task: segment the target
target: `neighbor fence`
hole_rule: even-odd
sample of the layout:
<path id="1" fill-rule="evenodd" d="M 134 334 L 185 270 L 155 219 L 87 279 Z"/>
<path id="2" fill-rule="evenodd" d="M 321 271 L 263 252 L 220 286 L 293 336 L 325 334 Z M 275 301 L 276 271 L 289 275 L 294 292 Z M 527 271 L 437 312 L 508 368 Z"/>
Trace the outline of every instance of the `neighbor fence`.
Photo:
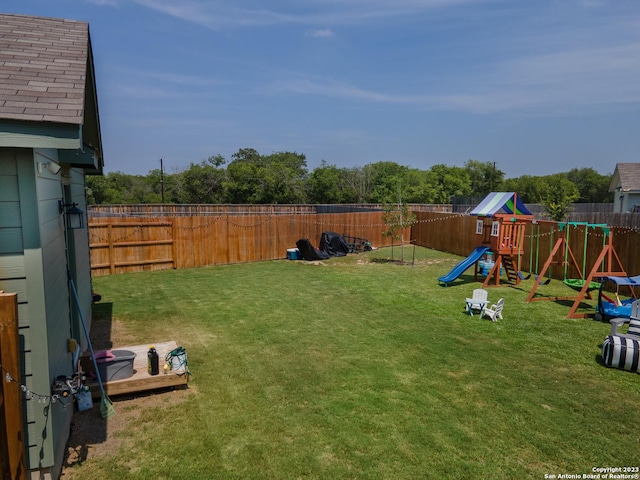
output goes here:
<path id="1" fill-rule="evenodd" d="M 463 256 L 469 255 L 476 246 L 475 224 L 477 217 L 458 214 L 442 214 L 430 212 L 417 212 L 418 222 L 412 229 L 411 237 L 418 245 Z M 561 234 L 558 223 L 549 221 L 537 221 L 537 223 L 528 225 L 525 232 L 525 252 L 520 259 L 522 271 L 537 273 L 541 270 L 553 247 Z M 587 228 L 583 225 L 571 225 L 565 230 L 570 248 L 580 269 L 587 275 L 598 258 L 606 239 L 602 228 Z M 613 245 L 626 272 L 630 275 L 640 275 L 640 228 L 620 226 L 610 228 L 613 238 Z M 578 278 L 578 271 L 571 266 L 565 271 L 564 266 L 552 266 L 549 275 L 556 279 Z M 633 214 L 610 214 L 609 220 L 616 221 L 610 216 Z"/>
<path id="2" fill-rule="evenodd" d="M 250 204 L 142 204 L 136 205 L 125 204 L 121 205 L 88 205 L 88 216 L 93 219 L 101 217 L 164 217 L 187 216 L 230 215 L 236 216 L 240 215 L 287 215 L 310 214 L 355 213 L 383 211 L 383 204 L 274 204 L 270 205 Z M 409 204 L 410 210 L 417 211 L 452 212 L 452 204 Z"/>

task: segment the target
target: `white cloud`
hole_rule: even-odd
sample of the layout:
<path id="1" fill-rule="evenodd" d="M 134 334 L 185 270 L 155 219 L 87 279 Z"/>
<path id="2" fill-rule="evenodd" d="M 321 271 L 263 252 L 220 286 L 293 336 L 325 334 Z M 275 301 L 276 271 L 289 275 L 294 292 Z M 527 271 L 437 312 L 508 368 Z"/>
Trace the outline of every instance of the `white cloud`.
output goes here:
<path id="1" fill-rule="evenodd" d="M 215 80 L 194 75 L 177 74 L 160 72 L 148 72 L 138 72 L 143 76 L 164 83 L 190 87 L 208 87 L 221 83 Z"/>
<path id="2" fill-rule="evenodd" d="M 302 95 L 313 95 L 352 100 L 357 101 L 398 104 L 407 104 L 424 103 L 427 97 L 391 94 L 373 91 L 354 86 L 347 83 L 324 78 L 313 79 L 300 77 L 301 78 L 289 78 L 286 80 L 275 82 L 266 89 L 267 93 L 276 94 L 287 94 L 292 93 Z"/>
<path id="3" fill-rule="evenodd" d="M 623 45 L 598 48 L 569 50 L 555 53 L 529 56 L 503 63 L 487 81 L 486 95 L 497 100 L 497 108 L 507 109 L 525 107 L 567 108 L 606 104 L 617 104 L 636 103 L 640 101 L 640 84 L 636 81 L 640 76 L 640 42 Z"/>
<path id="4" fill-rule="evenodd" d="M 148 85 L 141 85 L 122 84 L 115 86 L 123 96 L 139 99 L 158 99 L 169 98 L 174 95 L 171 91 L 161 88 Z"/>
<path id="5" fill-rule="evenodd" d="M 89 3 L 91 3 L 100 6 L 104 6 L 117 7 L 118 5 L 118 0 L 85 0 Z"/>
<path id="6" fill-rule="evenodd" d="M 215 30 L 220 28 L 246 26 L 269 25 L 294 22 L 294 17 L 289 15 L 281 14 L 262 9 L 245 9 L 239 8 L 233 3 L 218 2 L 211 3 L 195 0 L 185 0 L 178 2 L 170 0 L 133 0 L 139 4 L 153 10 L 196 24 Z"/>
<path id="7" fill-rule="evenodd" d="M 182 99 L 191 98 L 203 98 L 215 95 L 217 91 L 214 87 L 218 86 L 222 83 L 219 79 L 180 73 L 172 73 L 161 71 L 142 70 L 137 68 L 118 67 L 113 80 L 109 86 L 121 96 L 139 99 L 163 99 L 178 98 Z"/>
<path id="8" fill-rule="evenodd" d="M 308 31 L 305 35 L 310 37 L 319 38 L 328 38 L 333 37 L 336 35 L 334 31 L 328 28 L 324 28 L 326 29 L 317 29 Z"/>
<path id="9" fill-rule="evenodd" d="M 430 87 L 424 90 L 401 83 L 387 90 L 365 87 L 361 80 L 351 80 L 345 70 L 341 79 L 285 74 L 284 80 L 273 82 L 266 90 L 270 93 L 320 96 L 360 102 L 384 103 L 415 108 L 483 113 L 518 111 L 567 112 L 604 105 L 616 106 L 640 102 L 640 43 L 637 25 L 625 9 L 596 9 L 601 0 L 579 0 L 551 8 L 529 9 L 520 4 L 513 8 L 499 0 L 313 0 L 303 2 L 272 0 L 267 7 L 258 0 L 133 0 L 139 4 L 162 13 L 213 29 L 229 27 L 290 24 L 307 26 L 306 37 L 329 38 L 336 36 L 333 27 L 404 15 L 427 14 L 437 8 L 481 3 L 498 5 L 485 18 L 496 22 L 495 36 L 486 28 L 480 28 L 477 42 L 461 35 L 452 40 L 450 36 L 443 36 L 444 47 L 461 47 L 462 54 L 448 58 L 434 57 L 432 70 L 428 73 L 417 69 L 395 72 L 396 82 L 403 82 L 403 74 L 417 85 L 422 74 Z M 206 86 L 207 80 L 181 75 L 167 76 L 155 73 L 154 80 L 181 85 Z M 468 21 L 475 9 L 460 10 L 460 18 L 452 16 L 446 32 L 452 32 L 457 20 Z M 373 65 L 369 74 L 373 84 L 380 73 Z M 466 48 L 479 54 L 474 59 L 463 52 Z M 422 15 L 426 20 L 433 20 L 433 15 Z M 92 0 L 108 2 L 116 0 Z"/>
<path id="10" fill-rule="evenodd" d="M 551 54 L 527 56 L 493 65 L 484 65 L 486 72 L 465 76 L 470 81 L 452 79 L 436 92 L 411 93 L 382 92 L 327 78 L 293 77 L 288 72 L 286 80 L 274 83 L 267 89 L 270 94 L 292 94 L 321 96 L 359 102 L 382 103 L 430 110 L 461 111 L 482 114 L 511 111 L 519 111 L 554 114 L 579 111 L 604 105 L 621 107 L 640 102 L 640 61 L 640 42 L 614 47 L 586 50 L 565 51 Z"/>
<path id="11" fill-rule="evenodd" d="M 301 8 L 298 2 L 293 3 L 294 9 L 290 8 L 290 2 L 272 2 L 270 10 L 258 3 L 259 7 L 242 6 L 253 2 L 222 0 L 214 2 L 206 0 L 182 0 L 178 2 L 174 0 L 133 0 L 138 4 L 153 10 L 212 29 L 249 26 L 261 26 L 285 24 L 316 25 L 346 25 L 357 24 L 367 21 L 402 15 L 409 15 L 435 8 L 463 4 L 477 3 L 477 0 L 395 0 L 391 2 L 387 0 L 339 0 L 312 0 L 304 3 L 305 8 Z"/>

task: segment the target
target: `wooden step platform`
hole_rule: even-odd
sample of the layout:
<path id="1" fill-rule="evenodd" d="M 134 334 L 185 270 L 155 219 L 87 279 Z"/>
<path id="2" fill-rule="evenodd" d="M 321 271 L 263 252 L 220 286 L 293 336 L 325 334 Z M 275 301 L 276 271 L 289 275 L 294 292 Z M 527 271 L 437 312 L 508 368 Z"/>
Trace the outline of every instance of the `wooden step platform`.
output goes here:
<path id="1" fill-rule="evenodd" d="M 149 344 L 133 346 L 114 347 L 113 350 L 127 350 L 136 354 L 133 364 L 134 375 L 125 379 L 103 382 L 106 394 L 110 397 L 120 395 L 173 387 L 187 388 L 189 375 L 185 373 L 179 374 L 170 370 L 167 374 L 163 373 L 165 355 L 179 346 L 175 341 L 154 343 L 159 357 L 160 374 L 152 376 L 147 372 L 147 353 L 149 349 Z M 89 356 L 82 356 L 81 363 L 85 372 L 95 371 L 93 364 Z M 101 392 L 97 381 L 89 381 L 88 385 L 91 389 L 93 398 L 101 398 Z"/>

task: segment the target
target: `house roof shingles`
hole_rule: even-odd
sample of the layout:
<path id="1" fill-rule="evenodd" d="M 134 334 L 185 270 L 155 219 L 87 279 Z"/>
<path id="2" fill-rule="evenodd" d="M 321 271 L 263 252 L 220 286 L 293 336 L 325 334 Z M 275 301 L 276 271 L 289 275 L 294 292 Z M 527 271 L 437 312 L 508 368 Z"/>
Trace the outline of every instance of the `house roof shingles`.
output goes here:
<path id="1" fill-rule="evenodd" d="M 621 187 L 621 191 L 640 191 L 640 163 L 618 163 L 616 166 L 616 170 L 612 179 L 610 191 L 614 191 L 617 187 Z"/>
<path id="2" fill-rule="evenodd" d="M 89 38 L 88 24 L 84 22 L 51 18 L 6 14 L 0 14 L 0 118 L 4 119 L 81 125 L 83 121 Z"/>

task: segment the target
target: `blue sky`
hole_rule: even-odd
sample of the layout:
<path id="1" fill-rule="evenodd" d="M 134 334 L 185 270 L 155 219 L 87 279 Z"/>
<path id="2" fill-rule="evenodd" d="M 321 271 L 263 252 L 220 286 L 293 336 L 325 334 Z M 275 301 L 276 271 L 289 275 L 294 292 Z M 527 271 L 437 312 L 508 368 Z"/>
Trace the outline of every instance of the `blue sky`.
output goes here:
<path id="1" fill-rule="evenodd" d="M 239 148 L 254 148 L 263 155 L 283 150 L 305 153 L 310 171 L 324 161 L 342 167 L 354 167 L 385 160 L 425 170 L 436 164 L 461 166 L 469 159 L 495 162 L 508 178 L 523 175 L 545 175 L 589 166 L 604 174 L 612 173 L 617 162 L 640 162 L 640 1 L 634 0 L 9 0 L 3 2 L 4 12 L 77 19 L 89 22 L 95 62 L 106 170 L 140 175 L 159 167 L 161 157 L 167 171 L 176 172 L 218 153 L 229 159 Z"/>

